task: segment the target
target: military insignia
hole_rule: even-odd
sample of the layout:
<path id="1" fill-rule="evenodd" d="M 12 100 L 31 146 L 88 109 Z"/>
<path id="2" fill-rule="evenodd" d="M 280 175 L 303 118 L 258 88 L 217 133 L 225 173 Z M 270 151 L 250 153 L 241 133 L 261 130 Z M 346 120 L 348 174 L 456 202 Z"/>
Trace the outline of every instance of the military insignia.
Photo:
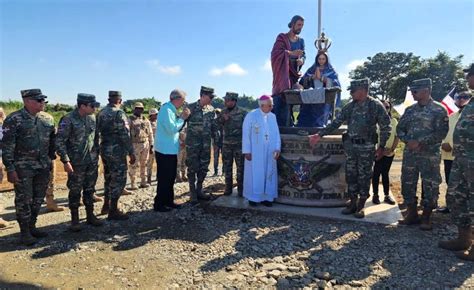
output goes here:
<path id="1" fill-rule="evenodd" d="M 327 155 L 315 162 L 306 161 L 302 158 L 295 160 L 290 160 L 281 156 L 278 160 L 278 168 L 280 172 L 279 184 L 279 188 L 281 188 L 288 184 L 299 191 L 313 189 L 319 193 L 323 193 L 323 188 L 317 184 L 318 182 L 336 173 L 341 168 L 341 164 L 335 164 L 327 162 L 331 155 Z"/>

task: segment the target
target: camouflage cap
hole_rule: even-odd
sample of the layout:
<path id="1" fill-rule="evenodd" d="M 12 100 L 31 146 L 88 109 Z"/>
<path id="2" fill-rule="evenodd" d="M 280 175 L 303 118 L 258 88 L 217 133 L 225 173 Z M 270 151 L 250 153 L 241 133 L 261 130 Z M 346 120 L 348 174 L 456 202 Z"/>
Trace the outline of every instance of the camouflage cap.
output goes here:
<path id="1" fill-rule="evenodd" d="M 112 97 L 117 97 L 122 98 L 122 93 L 119 91 L 109 91 L 108 94 L 109 98 Z"/>
<path id="2" fill-rule="evenodd" d="M 368 89 L 369 85 L 370 82 L 368 78 L 364 78 L 366 79 L 362 79 L 354 80 L 350 82 L 350 87 L 349 85 L 348 90 L 351 90 L 359 88 L 364 88 Z"/>
<path id="3" fill-rule="evenodd" d="M 410 84 L 409 89 L 410 91 L 415 90 L 423 89 L 427 88 L 431 89 L 432 85 L 432 80 L 429 78 L 425 78 L 421 79 L 415 80 Z"/>
<path id="4" fill-rule="evenodd" d="M 150 108 L 152 109 L 149 109 L 149 115 L 154 115 L 158 114 L 158 109 L 154 108 Z"/>
<path id="5" fill-rule="evenodd" d="M 77 102 L 83 103 L 85 104 L 89 104 L 93 107 L 100 107 L 100 103 L 96 101 L 96 96 L 92 94 L 80 93 L 77 96 Z"/>
<path id="6" fill-rule="evenodd" d="M 201 86 L 200 95 L 206 95 L 210 96 L 211 99 L 215 97 L 216 95 L 214 93 L 214 88 L 203 86 Z"/>
<path id="7" fill-rule="evenodd" d="M 464 69 L 463 68 L 463 72 L 467 73 L 467 76 L 471 76 L 474 75 L 474 63 L 472 63 L 468 68 Z"/>
<path id="8" fill-rule="evenodd" d="M 237 101 L 238 99 L 238 94 L 234 92 L 226 92 L 226 96 L 225 94 L 224 99 L 228 99 Z"/>
<path id="9" fill-rule="evenodd" d="M 29 89 L 25 90 L 21 90 L 21 94 L 22 98 L 42 99 L 48 98 L 46 97 L 48 96 L 43 95 L 41 90 L 39 89 Z"/>
<path id="10" fill-rule="evenodd" d="M 135 102 L 134 107 L 135 108 L 142 108 L 143 110 L 144 106 L 142 102 Z"/>

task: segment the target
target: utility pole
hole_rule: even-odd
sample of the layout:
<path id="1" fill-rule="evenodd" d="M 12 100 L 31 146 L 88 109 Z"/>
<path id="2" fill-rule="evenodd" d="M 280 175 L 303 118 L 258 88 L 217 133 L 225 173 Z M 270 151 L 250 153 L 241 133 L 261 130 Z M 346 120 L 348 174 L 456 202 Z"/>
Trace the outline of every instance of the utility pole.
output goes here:
<path id="1" fill-rule="evenodd" d="M 318 0 L 318 32 L 317 36 L 319 37 L 321 35 L 321 31 L 322 17 L 321 18 L 322 14 L 322 0 Z"/>

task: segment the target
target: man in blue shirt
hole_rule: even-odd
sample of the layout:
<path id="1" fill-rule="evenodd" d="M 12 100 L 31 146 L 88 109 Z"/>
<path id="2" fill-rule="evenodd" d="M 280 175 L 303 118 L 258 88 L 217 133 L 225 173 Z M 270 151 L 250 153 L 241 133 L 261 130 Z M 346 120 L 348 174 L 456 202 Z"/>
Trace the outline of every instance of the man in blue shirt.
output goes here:
<path id="1" fill-rule="evenodd" d="M 170 94 L 170 101 L 164 104 L 159 111 L 154 145 L 157 168 L 157 193 L 154 200 L 154 211 L 166 212 L 179 207 L 174 201 L 174 182 L 176 178 L 177 162 L 177 156 L 179 149 L 179 133 L 183 126 L 185 120 L 190 116 L 190 109 L 185 108 L 179 117 L 177 114 L 177 109 L 181 108 L 185 102 L 186 92 L 175 88 Z"/>

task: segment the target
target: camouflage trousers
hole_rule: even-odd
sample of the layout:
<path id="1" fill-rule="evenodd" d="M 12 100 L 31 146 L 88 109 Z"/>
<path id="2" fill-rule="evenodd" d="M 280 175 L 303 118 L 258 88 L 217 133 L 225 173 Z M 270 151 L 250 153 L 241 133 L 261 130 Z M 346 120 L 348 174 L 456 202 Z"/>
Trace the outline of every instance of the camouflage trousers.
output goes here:
<path id="1" fill-rule="evenodd" d="M 203 182 L 206 176 L 209 169 L 210 157 L 210 143 L 206 142 L 206 144 L 198 143 L 191 145 L 186 145 L 186 161 L 188 181 L 190 186 L 191 196 L 191 200 L 193 201 L 197 200 L 198 195 L 201 194 L 200 190 Z M 196 188 L 196 190 L 192 189 Z"/>
<path id="2" fill-rule="evenodd" d="M 205 144 L 202 143 L 198 144 L 194 144 L 191 146 L 186 145 L 186 163 L 188 173 L 188 177 L 195 179 L 196 176 L 199 180 L 204 180 L 209 170 L 210 158 L 210 144 Z"/>
<path id="3" fill-rule="evenodd" d="M 98 164 L 94 162 L 89 164 L 83 165 L 73 165 L 74 172 L 72 174 L 68 174 L 67 186 L 69 190 L 69 209 L 77 209 L 80 205 L 81 191 L 84 205 L 89 206 L 93 206 L 93 195 L 95 192 L 95 187 L 98 176 Z"/>
<path id="4" fill-rule="evenodd" d="M 470 160 L 467 158 L 457 158 L 453 161 L 446 199 L 448 208 L 450 209 L 452 218 L 454 222 L 457 226 L 465 228 L 474 224 L 472 218 L 474 215 L 474 160 Z"/>
<path id="5" fill-rule="evenodd" d="M 135 183 L 135 181 L 138 169 L 140 170 L 140 176 L 141 184 L 147 184 L 147 171 L 146 173 L 148 160 L 150 158 L 149 149 L 150 151 L 150 146 L 148 142 L 143 143 L 133 143 L 133 146 L 136 158 L 136 162 L 132 165 L 130 165 L 129 175 L 132 183 Z"/>
<path id="6" fill-rule="evenodd" d="M 217 173 L 218 171 L 219 158 L 221 154 L 223 149 L 219 146 L 214 144 L 213 147 L 213 163 L 214 173 Z M 224 165 L 222 168 L 223 174 L 224 172 Z M 223 159 L 223 156 L 222 157 Z"/>
<path id="7" fill-rule="evenodd" d="M 46 193 L 46 197 L 51 197 L 51 199 L 54 199 L 55 182 L 55 178 L 56 164 L 53 159 L 50 172 L 50 176 Z"/>
<path id="8" fill-rule="evenodd" d="M 109 155 L 103 154 L 101 155 L 104 167 L 104 197 L 112 199 L 117 199 L 121 196 L 122 192 L 126 185 L 127 179 L 127 157 L 124 155 Z"/>
<path id="9" fill-rule="evenodd" d="M 424 194 L 422 202 L 422 207 L 434 209 L 437 205 L 439 193 L 439 186 L 441 182 L 440 167 L 440 162 L 441 160 L 440 155 L 423 154 L 416 152 L 412 152 L 407 149 L 404 149 L 401 178 L 401 190 L 405 205 L 417 204 L 417 200 L 416 193 L 419 176 L 421 175 L 423 190 Z"/>
<path id="10" fill-rule="evenodd" d="M 177 176 L 180 176 L 180 172 L 181 172 L 181 176 L 185 176 L 186 172 L 186 148 L 184 147 L 182 148 L 180 148 L 179 151 L 177 158 Z"/>
<path id="11" fill-rule="evenodd" d="M 229 194 L 232 190 L 233 184 L 233 164 L 235 160 L 237 175 L 237 181 L 238 193 L 241 194 L 243 189 L 243 176 L 244 158 L 242 152 L 242 144 L 223 144 L 222 154 L 223 164 L 225 176 L 225 193 Z"/>
<path id="12" fill-rule="evenodd" d="M 20 222 L 30 222 L 35 223 L 46 193 L 50 176 L 50 168 L 43 169 L 16 169 L 20 181 L 14 185 L 15 197 L 15 207 L 17 219 Z"/>
<path id="13" fill-rule="evenodd" d="M 375 150 L 375 146 L 372 144 L 353 144 L 349 141 L 345 141 L 344 145 L 346 157 L 346 163 L 345 167 L 346 181 L 348 185 L 348 193 L 349 197 L 357 197 L 358 195 L 362 198 L 369 198 L 369 193 L 373 169 Z"/>
<path id="14" fill-rule="evenodd" d="M 152 153 L 151 152 L 147 162 L 147 180 L 151 180 L 152 178 L 153 169 L 153 165 L 155 161 L 154 154 Z"/>

